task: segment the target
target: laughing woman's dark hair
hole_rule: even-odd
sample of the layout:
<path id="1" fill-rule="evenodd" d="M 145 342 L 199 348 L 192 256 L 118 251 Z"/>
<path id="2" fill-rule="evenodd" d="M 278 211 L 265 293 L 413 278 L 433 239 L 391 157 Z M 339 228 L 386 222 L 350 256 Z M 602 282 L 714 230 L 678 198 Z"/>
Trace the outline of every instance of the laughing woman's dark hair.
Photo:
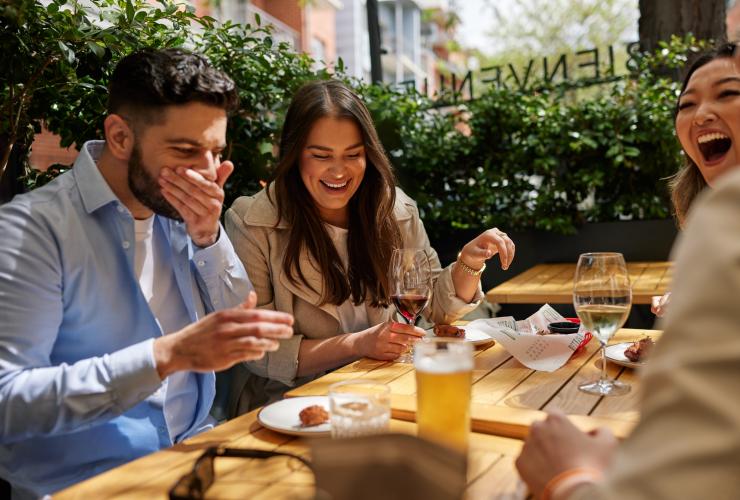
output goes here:
<path id="1" fill-rule="evenodd" d="M 368 299 L 372 306 L 387 306 L 389 292 L 387 271 L 393 249 L 400 246 L 401 238 L 393 212 L 395 201 L 395 176 L 374 127 L 369 111 L 357 95 L 344 84 L 335 80 L 311 82 L 300 88 L 294 96 L 283 125 L 279 147 L 279 161 L 270 184 L 274 186 L 275 203 L 279 212 L 279 221 L 284 220 L 290 225 L 291 231 L 283 262 L 284 273 L 294 284 L 299 281 L 310 287 L 301 270 L 299 263 L 301 249 L 305 247 L 317 264 L 324 281 L 322 302 L 339 305 L 350 298 L 356 306 Z M 299 157 L 314 123 L 325 116 L 354 121 L 361 131 L 367 159 L 366 171 L 358 190 L 349 202 L 349 228 L 347 246 L 349 259 L 347 272 L 343 269 L 341 260 L 320 216 L 315 203 L 301 178 L 299 167 Z"/>
<path id="2" fill-rule="evenodd" d="M 671 196 L 675 214 L 680 226 L 684 225 L 689 209 L 697 195 L 706 187 L 707 183 L 698 167 L 686 153 L 685 158 L 685 164 L 678 173 L 673 176 L 670 182 Z M 737 44 L 733 42 L 721 45 L 702 54 L 690 66 L 684 77 L 679 97 L 685 91 L 692 76 L 699 68 L 717 59 L 735 57 L 737 52 Z M 678 115 L 678 100 L 673 116 Z"/>

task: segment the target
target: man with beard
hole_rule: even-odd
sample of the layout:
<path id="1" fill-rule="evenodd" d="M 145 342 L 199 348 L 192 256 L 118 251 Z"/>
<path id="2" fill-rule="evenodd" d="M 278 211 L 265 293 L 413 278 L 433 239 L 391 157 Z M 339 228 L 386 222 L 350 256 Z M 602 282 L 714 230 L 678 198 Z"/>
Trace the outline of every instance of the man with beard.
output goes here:
<path id="1" fill-rule="evenodd" d="M 224 194 L 223 185 L 235 167 L 222 159 L 228 114 L 237 108 L 237 95 L 233 81 L 197 55 L 176 49 L 143 51 L 124 58 L 113 72 L 109 89 L 109 114 L 104 122 L 105 140 L 85 142 L 72 170 L 49 184 L 0 207 L 0 458 L 0 476 L 11 484 L 14 498 L 38 497 L 187 438 L 213 425 L 209 413 L 214 395 L 214 373 L 240 362 L 257 359 L 278 347 L 278 339 L 292 336 L 292 316 L 283 313 L 255 309 L 256 298 L 245 271 L 219 223 Z"/>

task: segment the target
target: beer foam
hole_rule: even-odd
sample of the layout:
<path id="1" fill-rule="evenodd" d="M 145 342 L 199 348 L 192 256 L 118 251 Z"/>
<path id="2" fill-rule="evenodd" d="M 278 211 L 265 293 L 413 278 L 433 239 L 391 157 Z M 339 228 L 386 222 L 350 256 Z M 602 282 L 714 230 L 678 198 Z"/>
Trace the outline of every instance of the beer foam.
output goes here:
<path id="1" fill-rule="evenodd" d="M 420 359 L 415 360 L 414 364 L 417 371 L 428 373 L 452 373 L 465 371 L 469 371 L 473 369 L 473 364 L 472 359 L 461 359 L 459 355 L 442 353 L 438 353 L 432 357 L 425 356 Z"/>

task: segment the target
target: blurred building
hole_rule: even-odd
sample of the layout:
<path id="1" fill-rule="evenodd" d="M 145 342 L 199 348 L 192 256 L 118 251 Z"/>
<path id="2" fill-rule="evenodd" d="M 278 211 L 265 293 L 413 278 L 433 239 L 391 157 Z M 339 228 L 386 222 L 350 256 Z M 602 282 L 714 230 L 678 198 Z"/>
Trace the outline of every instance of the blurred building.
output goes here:
<path id="1" fill-rule="evenodd" d="M 337 59 L 337 46 L 336 23 L 337 12 L 343 8 L 343 0 L 317 0 L 302 2 L 295 0 L 221 0 L 210 8 L 210 14 L 222 21 L 229 20 L 238 23 L 255 23 L 258 16 L 262 25 L 269 24 L 273 25 L 273 39 L 288 42 L 295 50 L 307 53 L 313 58 L 331 67 Z M 207 5 L 205 0 L 196 0 L 196 10 L 200 12 L 199 4 Z"/>
<path id="2" fill-rule="evenodd" d="M 347 74 L 359 79 L 370 81 L 370 53 L 366 4 L 365 0 L 342 0 L 343 6 L 336 14 L 336 29 L 337 56 L 342 59 Z"/>
<path id="3" fill-rule="evenodd" d="M 433 93 L 438 88 L 440 72 L 446 72 L 450 65 L 450 52 L 448 47 L 451 31 L 446 21 L 454 6 L 454 0 L 379 0 L 379 19 L 382 51 L 381 62 L 384 82 L 414 87 L 421 92 Z M 336 13 L 337 55 L 342 58 L 348 74 L 370 82 L 370 61 L 366 1 L 362 0 L 343 0 L 343 8 Z"/>
<path id="4" fill-rule="evenodd" d="M 729 41 L 736 41 L 740 40 L 740 2 L 733 0 L 728 0 L 727 5 L 727 37 Z"/>
<path id="5" fill-rule="evenodd" d="M 295 48 L 332 67 L 340 57 L 348 75 L 370 82 L 370 54 L 366 0 L 317 0 L 306 2 L 295 0 L 222 0 L 209 9 L 207 0 L 195 0 L 196 11 L 213 15 L 221 20 L 229 19 L 235 22 L 253 22 L 258 14 L 263 24 L 273 24 L 275 39 L 288 42 Z M 379 0 L 379 20 L 381 32 L 383 78 L 385 82 L 416 87 L 420 91 L 434 92 L 438 87 L 440 72 L 450 70 L 449 50 L 446 45 L 450 38 L 450 29 L 446 24 L 447 15 L 454 7 L 454 0 Z"/>

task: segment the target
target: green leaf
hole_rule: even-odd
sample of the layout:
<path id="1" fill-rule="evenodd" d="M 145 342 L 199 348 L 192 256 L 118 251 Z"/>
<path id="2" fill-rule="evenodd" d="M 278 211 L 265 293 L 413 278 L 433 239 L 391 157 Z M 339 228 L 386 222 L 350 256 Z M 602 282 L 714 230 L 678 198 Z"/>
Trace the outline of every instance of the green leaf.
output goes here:
<path id="1" fill-rule="evenodd" d="M 58 45 L 61 51 L 63 56 L 68 63 L 71 64 L 75 63 L 76 57 L 74 51 L 66 44 L 62 40 L 58 41 Z"/>
<path id="2" fill-rule="evenodd" d="M 259 152 L 262 154 L 272 154 L 273 148 L 273 147 L 272 143 L 268 142 L 264 142 L 259 145 Z"/>
<path id="3" fill-rule="evenodd" d="M 129 23 L 133 22 L 135 14 L 135 10 L 131 0 L 126 0 L 126 16 L 127 20 Z"/>
<path id="4" fill-rule="evenodd" d="M 255 21 L 258 26 L 262 25 L 261 24 L 261 18 L 260 14 L 255 12 L 254 15 Z"/>
<path id="5" fill-rule="evenodd" d="M 619 153 L 621 148 L 619 144 L 613 144 L 607 151 L 605 156 L 608 158 L 614 157 L 617 153 Z"/>
<path id="6" fill-rule="evenodd" d="M 591 138 L 587 136 L 582 136 L 581 138 L 581 142 L 586 145 L 592 149 L 597 149 L 598 147 L 598 143 Z"/>
<path id="7" fill-rule="evenodd" d="M 93 41 L 89 41 L 85 43 L 88 47 L 94 54 L 98 59 L 103 59 L 105 55 L 105 48 L 101 45 Z"/>

